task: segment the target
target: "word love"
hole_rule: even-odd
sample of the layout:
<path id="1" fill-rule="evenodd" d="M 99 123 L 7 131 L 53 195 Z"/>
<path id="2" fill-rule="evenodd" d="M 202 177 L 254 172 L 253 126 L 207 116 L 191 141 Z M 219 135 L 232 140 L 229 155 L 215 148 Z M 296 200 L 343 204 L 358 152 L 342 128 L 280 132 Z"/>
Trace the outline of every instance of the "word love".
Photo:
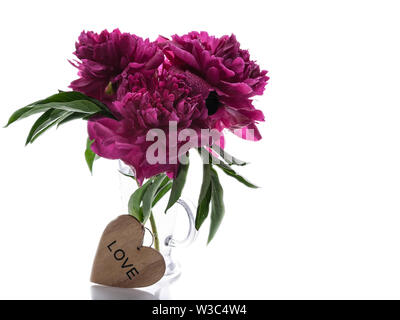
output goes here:
<path id="1" fill-rule="evenodd" d="M 102 234 L 93 265 L 91 279 L 92 282 L 103 285 L 125 288 L 136 288 L 148 286 L 153 284 L 160 280 L 163 276 L 166 268 L 163 256 L 156 250 L 150 247 L 143 246 L 144 227 L 137 219 L 130 215 L 121 215 L 109 223 Z"/>
<path id="2" fill-rule="evenodd" d="M 135 276 L 135 272 L 137 276 L 139 273 L 137 269 L 135 268 L 133 264 L 127 264 L 129 258 L 127 257 L 125 258 L 126 255 L 124 250 L 122 249 L 118 249 L 113 252 L 113 248 L 112 250 L 113 245 L 115 245 L 117 241 L 115 240 L 107 246 L 108 250 L 113 253 L 114 259 L 117 261 L 123 261 L 121 265 L 122 270 L 123 269 L 130 268 L 126 273 L 126 274 L 131 281 Z"/>

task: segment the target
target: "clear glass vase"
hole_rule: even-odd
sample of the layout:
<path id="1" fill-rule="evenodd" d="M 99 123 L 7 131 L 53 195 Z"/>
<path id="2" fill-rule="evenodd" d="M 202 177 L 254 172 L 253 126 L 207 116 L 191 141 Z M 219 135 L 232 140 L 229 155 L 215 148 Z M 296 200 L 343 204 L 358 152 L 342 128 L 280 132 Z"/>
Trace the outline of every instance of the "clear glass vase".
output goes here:
<path id="1" fill-rule="evenodd" d="M 164 276 L 159 282 L 169 282 L 180 275 L 181 271 L 181 265 L 175 258 L 173 253 L 175 248 L 187 247 L 194 241 L 196 237 L 195 220 L 194 215 L 196 208 L 192 202 L 186 199 L 179 199 L 175 205 L 169 209 L 165 215 L 164 211 L 169 197 L 165 196 L 153 209 L 153 213 L 157 227 L 157 232 L 159 240 L 160 251 L 165 260 L 166 266 L 166 270 Z M 134 173 L 132 169 L 121 161 L 119 161 L 120 182 L 121 196 L 121 208 L 123 213 L 127 213 L 128 209 L 128 203 L 130 197 L 137 187 L 134 180 Z M 154 239 L 151 230 L 150 222 L 144 226 L 149 231 L 145 233 L 144 246 L 154 246 Z"/>

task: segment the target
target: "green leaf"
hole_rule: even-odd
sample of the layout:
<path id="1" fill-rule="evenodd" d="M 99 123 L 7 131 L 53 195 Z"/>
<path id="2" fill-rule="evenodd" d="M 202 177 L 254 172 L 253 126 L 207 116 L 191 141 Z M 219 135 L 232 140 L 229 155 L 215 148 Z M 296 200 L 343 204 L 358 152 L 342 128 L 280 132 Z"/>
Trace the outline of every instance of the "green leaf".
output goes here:
<path id="1" fill-rule="evenodd" d="M 223 200 L 223 189 L 219 181 L 217 172 L 213 169 L 211 169 L 211 200 L 212 204 L 211 217 L 210 232 L 209 230 L 208 244 L 213 239 L 220 225 L 224 215 L 225 210 Z"/>
<path id="2" fill-rule="evenodd" d="M 152 204 L 152 207 L 154 207 L 163 196 L 171 190 L 173 182 L 172 181 L 168 181 L 167 184 L 166 184 L 160 188 L 155 197 Z M 167 178 L 169 179 L 168 176 Z"/>
<path id="3" fill-rule="evenodd" d="M 211 182 L 211 171 L 212 169 L 211 164 L 203 164 L 203 178 L 200 193 L 199 198 L 199 202 L 204 198 L 206 194 L 208 189 Z"/>
<path id="4" fill-rule="evenodd" d="M 210 206 L 212 187 L 210 183 L 204 197 L 200 200 L 199 201 L 196 214 L 195 225 L 196 230 L 199 230 L 201 226 L 208 216 L 209 212 L 209 206 Z"/>
<path id="5" fill-rule="evenodd" d="M 148 187 L 152 182 L 152 179 L 149 179 L 147 182 L 137 189 L 135 191 L 131 196 L 129 200 L 128 207 L 129 214 L 133 216 L 143 223 L 143 212 L 141 208 L 141 204 L 143 197 L 143 196 L 146 191 Z"/>
<path id="6" fill-rule="evenodd" d="M 212 148 L 212 150 L 219 154 L 224 160 L 227 164 L 232 165 L 243 166 L 248 164 L 248 163 L 238 159 L 234 157 L 228 153 L 222 148 L 218 147 L 214 148 Z"/>
<path id="7" fill-rule="evenodd" d="M 85 153 L 85 158 L 88 166 L 91 173 L 93 173 L 93 164 L 96 159 L 96 154 L 92 151 L 91 147 L 95 140 L 90 140 L 90 138 L 88 138 L 87 141 Z"/>
<path id="8" fill-rule="evenodd" d="M 165 174 L 162 175 L 164 175 L 164 179 L 161 183 L 156 193 L 158 193 L 169 181 L 170 183 L 170 178 Z"/>
<path id="9" fill-rule="evenodd" d="M 65 112 L 64 111 L 49 109 L 49 110 L 42 114 L 33 125 L 30 131 L 26 140 L 26 145 L 29 143 L 34 135 L 39 132 L 56 118 L 57 119 L 61 113 Z"/>
<path id="10" fill-rule="evenodd" d="M 37 113 L 44 112 L 52 108 L 60 110 L 82 113 L 91 116 L 98 113 L 102 113 L 109 117 L 113 117 L 107 106 L 100 102 L 81 93 L 72 91 L 70 92 L 60 92 L 45 99 L 37 101 L 14 112 L 11 116 L 6 126 L 6 127 L 16 121 L 27 117 Z"/>
<path id="11" fill-rule="evenodd" d="M 234 170 L 230 167 L 222 162 L 215 164 L 217 166 L 221 169 L 222 169 L 224 173 L 234 178 L 246 186 L 252 188 L 259 188 L 259 187 L 255 185 L 239 174 Z"/>
<path id="12" fill-rule="evenodd" d="M 6 126 L 6 127 L 16 121 L 41 112 L 45 112 L 50 109 L 65 110 L 63 111 L 84 113 L 86 114 L 93 115 L 101 111 L 101 110 L 97 105 L 90 101 L 86 100 L 75 100 L 77 101 L 65 102 L 52 102 L 44 104 L 37 104 L 29 107 L 25 107 L 21 109 L 16 111 L 10 118 Z"/>
<path id="13" fill-rule="evenodd" d="M 35 102 L 28 106 L 32 106 L 40 104 L 45 104 L 55 102 L 69 102 L 79 100 L 87 100 L 92 102 L 99 106 L 100 108 L 104 110 L 108 110 L 107 106 L 99 101 L 84 94 L 76 91 L 58 91 L 60 92 L 49 97 Z"/>
<path id="14" fill-rule="evenodd" d="M 209 212 L 209 206 L 211 195 L 211 164 L 203 164 L 203 178 L 200 192 L 198 202 L 198 203 L 195 226 L 198 231 L 204 221 L 207 217 Z"/>
<path id="15" fill-rule="evenodd" d="M 234 178 L 248 187 L 253 188 L 259 188 L 259 187 L 255 185 L 239 174 L 234 170 L 227 164 L 220 160 L 215 157 L 205 149 L 204 148 L 202 149 L 198 149 L 199 154 L 201 155 L 203 162 L 207 160 L 208 162 L 213 164 L 217 166 L 221 169 L 222 169 L 224 173 Z M 203 154 L 204 150 L 207 152 L 209 159 L 203 159 L 204 158 Z"/>
<path id="16" fill-rule="evenodd" d="M 59 91 L 59 92 L 48 97 L 44 99 L 39 100 L 31 104 L 31 105 L 44 104 L 52 102 L 67 102 L 77 100 L 89 100 L 90 98 L 84 94 L 76 91 Z"/>
<path id="17" fill-rule="evenodd" d="M 32 143 L 40 136 L 49 129 L 54 126 L 60 121 L 71 114 L 72 113 L 63 111 L 60 113 L 56 112 L 60 110 L 53 110 L 53 111 L 49 118 L 36 129 L 33 136 L 31 137 L 29 142 Z"/>
<path id="18" fill-rule="evenodd" d="M 165 174 L 160 174 L 153 179 L 148 187 L 144 193 L 142 202 L 143 202 L 142 206 L 143 214 L 143 223 L 145 223 L 150 216 L 153 202 L 155 198 L 157 190 L 158 190 L 161 184 L 164 180 L 165 178 Z"/>
<path id="19" fill-rule="evenodd" d="M 100 107 L 94 103 L 88 100 L 74 100 L 76 101 L 64 102 L 52 102 L 45 104 L 39 104 L 32 107 L 33 108 L 38 108 L 48 110 L 46 109 L 51 108 L 68 111 L 77 112 L 88 114 L 95 114 L 101 111 Z"/>
<path id="20" fill-rule="evenodd" d="M 167 207 L 164 212 L 166 212 L 173 206 L 180 197 L 185 184 L 188 171 L 189 167 L 189 162 L 186 164 L 180 164 L 178 173 L 176 178 L 174 179 L 170 196 Z"/>
<path id="21" fill-rule="evenodd" d="M 83 119 L 87 114 L 74 112 L 60 121 L 57 122 L 57 128 L 62 125 L 73 120 L 79 119 Z"/>
<path id="22" fill-rule="evenodd" d="M 16 121 L 24 118 L 39 112 L 45 111 L 38 108 L 34 108 L 32 107 L 36 105 L 44 102 L 45 103 L 53 101 L 59 101 L 57 102 L 68 101 L 72 101 L 60 98 L 64 95 L 59 93 L 49 97 L 49 98 L 43 100 L 39 100 L 14 112 L 10 118 L 6 126 L 6 127 L 10 125 L 12 123 Z M 59 98 L 57 100 L 57 97 L 61 97 Z"/>
<path id="23" fill-rule="evenodd" d="M 71 112 L 67 112 L 62 110 L 49 109 L 49 110 L 42 114 L 37 120 L 32 127 L 30 131 L 26 141 L 26 145 L 29 143 L 33 143 L 39 136 L 59 122 L 70 115 L 71 115 Z"/>
<path id="24" fill-rule="evenodd" d="M 7 127 L 14 122 L 20 119 L 24 118 L 24 116 L 22 116 L 32 109 L 31 107 L 25 107 L 20 109 L 19 109 L 12 114 L 8 121 L 8 122 L 5 127 Z M 36 111 L 39 112 L 41 111 Z"/>

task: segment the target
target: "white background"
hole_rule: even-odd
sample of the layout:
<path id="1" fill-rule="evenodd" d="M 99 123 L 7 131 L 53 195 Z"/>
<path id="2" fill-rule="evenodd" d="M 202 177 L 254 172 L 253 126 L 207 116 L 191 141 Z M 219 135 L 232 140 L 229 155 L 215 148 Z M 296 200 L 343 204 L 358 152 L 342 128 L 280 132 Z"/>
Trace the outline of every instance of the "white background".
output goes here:
<path id="1" fill-rule="evenodd" d="M 155 39 L 159 33 L 165 36 L 202 29 L 216 35 L 235 33 L 243 48 L 249 48 L 253 59 L 270 72 L 271 79 L 264 96 L 257 99 L 256 106 L 264 111 L 267 121 L 259 126 L 264 138 L 258 143 L 247 142 L 230 135 L 227 140 L 227 151 L 252 163 L 239 171 L 263 188 L 256 190 L 249 189 L 220 174 L 225 190 L 226 215 L 220 230 L 212 243 L 206 247 L 207 228 L 203 228 L 195 245 L 178 253 L 184 269 L 182 277 L 171 288 L 171 298 L 240 299 L 305 299 L 400 298 L 400 200 L 400 77 L 399 6 L 395 1 L 102 1 L 13 1 L 2 4 L 0 15 L 1 30 L 0 77 L 1 98 L 0 119 L 3 125 L 15 109 L 63 89 L 76 77 L 76 70 L 66 61 L 72 57 L 75 41 L 82 30 L 119 29 Z M 77 122 L 47 133 L 31 146 L 24 147 L 25 138 L 34 119 L 28 119 L 0 131 L 0 298 L 91 299 L 89 275 L 98 240 L 105 225 L 119 214 L 120 200 L 119 181 L 115 161 L 101 160 L 96 163 L 94 177 L 88 171 L 83 157 L 86 135 L 85 123 Z M 185 195 L 196 202 L 200 181 L 200 164 L 194 155 Z"/>

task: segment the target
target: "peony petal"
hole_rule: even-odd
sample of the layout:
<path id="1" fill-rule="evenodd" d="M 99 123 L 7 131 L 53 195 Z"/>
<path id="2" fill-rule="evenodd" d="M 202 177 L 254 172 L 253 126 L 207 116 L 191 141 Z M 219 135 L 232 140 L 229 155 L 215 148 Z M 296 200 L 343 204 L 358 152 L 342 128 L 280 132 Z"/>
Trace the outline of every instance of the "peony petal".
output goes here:
<path id="1" fill-rule="evenodd" d="M 224 81 L 221 81 L 221 85 L 219 87 L 222 91 L 227 92 L 227 93 L 232 95 L 236 94 L 243 95 L 248 95 L 252 93 L 252 88 L 246 84 L 242 82 L 236 83 L 232 83 Z"/>
<path id="2" fill-rule="evenodd" d="M 207 79 L 211 84 L 216 85 L 220 80 L 219 72 L 217 68 L 213 67 L 212 67 L 207 70 Z"/>
<path id="3" fill-rule="evenodd" d="M 189 65 L 191 67 L 197 70 L 200 70 L 200 67 L 198 63 L 195 59 L 192 54 L 172 44 L 169 47 L 169 48 L 172 52 L 176 58 L 178 58 Z"/>
<path id="4" fill-rule="evenodd" d="M 231 68 L 235 73 L 242 73 L 244 70 L 245 65 L 244 60 L 240 57 L 238 57 L 234 59 L 232 63 Z"/>
<path id="5" fill-rule="evenodd" d="M 147 69 L 155 69 L 159 67 L 162 63 L 164 61 L 164 57 L 163 53 L 159 50 L 157 50 L 155 54 L 146 62 L 145 67 Z"/>

